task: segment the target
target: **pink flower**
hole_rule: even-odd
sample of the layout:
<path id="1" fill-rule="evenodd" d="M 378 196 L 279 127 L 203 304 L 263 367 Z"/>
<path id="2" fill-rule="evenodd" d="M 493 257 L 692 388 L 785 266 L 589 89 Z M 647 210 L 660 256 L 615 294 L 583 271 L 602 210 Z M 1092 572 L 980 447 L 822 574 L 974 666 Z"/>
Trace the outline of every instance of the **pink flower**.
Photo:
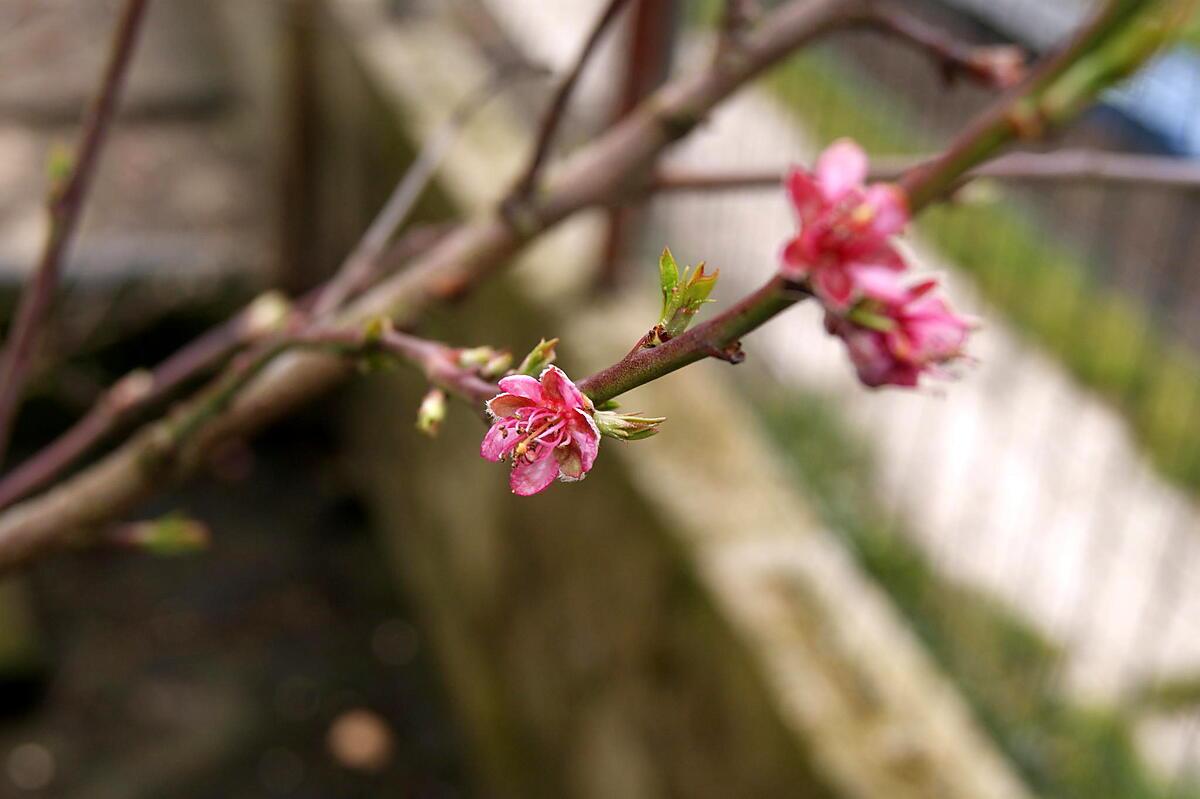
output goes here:
<path id="1" fill-rule="evenodd" d="M 882 269 L 868 269 L 862 271 L 860 284 L 864 297 L 846 317 L 826 309 L 826 329 L 844 340 L 861 382 L 872 387 L 885 385 L 916 386 L 922 373 L 939 373 L 943 365 L 960 357 L 972 324 L 952 311 L 944 301 L 932 294 L 937 281 L 929 279 L 907 287 L 895 273 Z"/>
<path id="2" fill-rule="evenodd" d="M 499 380 L 499 386 L 504 391 L 487 402 L 487 409 L 494 422 L 482 441 L 481 456 L 495 463 L 512 454 L 510 485 L 515 495 L 528 496 L 544 490 L 558 477 L 569 481 L 582 479 L 591 468 L 598 452 L 600 433 L 592 417 L 593 404 L 562 371 L 554 366 L 548 366 L 537 379 L 524 375 L 513 375 Z"/>
<path id="3" fill-rule="evenodd" d="M 863 185 L 867 172 L 867 156 L 857 144 L 842 138 L 829 146 L 818 159 L 815 174 L 795 167 L 785 179 L 801 230 L 785 247 L 782 253 L 781 275 L 792 280 L 808 279 L 814 291 L 826 305 L 839 310 L 847 308 L 858 295 L 857 272 L 863 268 L 881 268 L 902 272 L 906 265 L 890 243 L 890 238 L 903 230 L 909 219 L 906 197 L 898 187 L 890 184 Z"/>

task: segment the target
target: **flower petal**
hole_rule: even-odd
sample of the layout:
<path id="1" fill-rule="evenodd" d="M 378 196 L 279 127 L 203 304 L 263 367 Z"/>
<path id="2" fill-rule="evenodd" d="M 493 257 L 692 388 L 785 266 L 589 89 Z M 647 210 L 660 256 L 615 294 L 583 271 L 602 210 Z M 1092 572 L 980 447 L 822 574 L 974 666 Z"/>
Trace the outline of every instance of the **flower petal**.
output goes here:
<path id="1" fill-rule="evenodd" d="M 813 276 L 814 290 L 827 305 L 839 310 L 844 310 L 849 305 L 855 290 L 855 284 L 849 272 L 839 266 L 831 266 L 816 270 Z"/>
<path id="2" fill-rule="evenodd" d="M 863 295 L 871 299 L 890 305 L 901 305 L 909 299 L 910 290 L 900 274 L 890 269 L 879 266 L 853 265 L 850 269 L 854 282 Z"/>
<path id="3" fill-rule="evenodd" d="M 827 202 L 835 201 L 853 188 L 861 186 L 867 175 L 867 157 L 861 147 L 851 140 L 843 138 L 834 142 L 819 157 L 816 168 L 817 179 Z"/>
<path id="4" fill-rule="evenodd" d="M 533 462 L 523 456 L 518 458 L 510 474 L 510 486 L 513 492 L 520 496 L 529 496 L 540 492 L 550 485 L 558 474 L 558 462 L 551 449 L 543 447 Z"/>
<path id="5" fill-rule="evenodd" d="M 873 212 L 870 225 L 871 232 L 880 237 L 888 237 L 902 232 L 910 218 L 906 196 L 900 188 L 892 184 L 873 184 L 865 191 L 865 201 Z"/>
<path id="6" fill-rule="evenodd" d="M 785 184 L 796 214 L 801 224 L 807 224 L 818 214 L 824 202 L 824 195 L 820 186 L 812 174 L 800 168 L 793 168 L 785 178 Z"/>
<path id="7" fill-rule="evenodd" d="M 545 396 L 549 401 L 560 403 L 566 407 L 575 409 L 589 408 L 591 403 L 561 369 L 552 365 L 544 370 L 541 376 L 541 385 Z"/>
<path id="8" fill-rule="evenodd" d="M 520 442 L 520 437 L 512 427 L 512 425 L 501 422 L 494 423 L 486 434 L 481 444 L 481 456 L 490 461 L 496 462 L 506 456 Z"/>
<path id="9" fill-rule="evenodd" d="M 588 470 L 584 469 L 580 452 L 575 446 L 569 444 L 565 446 L 555 448 L 554 453 L 561 478 L 568 481 L 582 480 Z"/>
<path id="10" fill-rule="evenodd" d="M 495 418 L 506 418 L 514 416 L 518 410 L 535 404 L 531 399 L 507 393 L 501 393 L 486 403 L 487 411 Z"/>
<path id="11" fill-rule="evenodd" d="M 525 375 L 512 375 L 500 379 L 498 384 L 502 391 L 531 400 L 536 403 L 541 404 L 545 402 L 544 394 L 541 383 L 535 378 Z"/>
<path id="12" fill-rule="evenodd" d="M 571 433 L 572 445 L 578 449 L 584 472 L 590 471 L 597 456 L 601 437 L 599 430 L 591 416 L 585 412 L 579 410 L 578 414 L 584 418 L 587 426 L 572 425 Z"/>
<path id="13" fill-rule="evenodd" d="M 788 242 L 781 252 L 782 270 L 784 277 L 795 280 L 803 279 L 810 273 L 810 266 L 804 256 L 804 242 L 801 236 L 797 236 Z"/>

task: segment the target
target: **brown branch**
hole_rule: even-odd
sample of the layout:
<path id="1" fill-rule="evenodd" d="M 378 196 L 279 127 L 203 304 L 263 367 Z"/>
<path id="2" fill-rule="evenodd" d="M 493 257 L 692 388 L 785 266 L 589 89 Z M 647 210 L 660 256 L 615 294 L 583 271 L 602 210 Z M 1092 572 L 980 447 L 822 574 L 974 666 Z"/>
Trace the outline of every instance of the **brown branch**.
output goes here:
<path id="1" fill-rule="evenodd" d="M 141 412 L 169 398 L 185 385 L 221 366 L 235 353 L 273 331 L 289 311 L 284 298 L 266 294 L 228 320 L 206 332 L 150 370 L 138 370 L 117 382 L 77 421 L 63 434 L 0 479 L 0 509 L 37 490 L 63 474 L 102 441 Z M 379 275 L 375 272 L 389 273 L 435 244 L 446 232 L 438 227 L 421 226 L 413 228 L 388 248 L 372 268 L 355 274 L 353 284 L 348 279 L 343 290 L 350 297 L 357 296 Z M 297 310 L 305 314 L 323 294 L 324 288 L 320 288 L 295 304 Z"/>
<path id="2" fill-rule="evenodd" d="M 740 362 L 739 339 L 810 294 L 803 285 L 792 284 L 777 276 L 771 278 L 761 287 L 715 317 L 656 347 L 637 347 L 615 364 L 581 381 L 579 387 L 598 404 L 688 365 L 709 357 L 715 357 L 735 363 Z"/>
<path id="3" fill-rule="evenodd" d="M 344 305 L 345 301 L 370 280 L 371 273 L 377 268 L 390 240 L 405 222 L 433 178 L 440 163 L 465 126 L 512 76 L 512 70 L 501 70 L 458 103 L 439 129 L 428 139 L 354 249 L 337 272 L 318 293 L 312 311 L 313 316 L 320 317 Z"/>
<path id="4" fill-rule="evenodd" d="M 103 145 L 106 139 L 146 10 L 147 0 L 127 0 L 115 29 L 107 62 L 96 93 L 86 113 L 73 165 L 65 181 L 52 187 L 48 206 L 49 224 L 41 255 L 35 270 L 23 289 L 17 311 L 0 358 L 0 464 L 3 463 L 15 416 L 20 403 L 35 347 L 58 287 L 63 260 L 73 238 Z"/>
<path id="5" fill-rule="evenodd" d="M 1200 188 L 1200 165 L 1188 159 L 1168 156 L 1154 156 L 1087 149 L 1077 149 L 1048 152 L 1015 152 L 1001 156 L 969 171 L 962 180 L 982 177 L 1018 181 L 1076 183 L 1114 183 L 1186 189 Z M 658 171 L 646 186 L 650 193 L 668 193 L 778 189 L 786 169 L 755 169 L 719 171 L 700 171 L 666 168 Z M 894 180 L 919 165 L 928 162 L 932 156 L 914 158 L 874 160 L 871 165 L 870 179 L 887 181 Z"/>
<path id="6" fill-rule="evenodd" d="M 501 268 L 526 242 L 582 209 L 610 205 L 636 188 L 665 148 L 688 132 L 732 92 L 801 45 L 847 22 L 848 0 L 811 0 L 791 3 L 776 10 L 742 40 L 738 57 L 665 85 L 635 111 L 569 160 L 555 175 L 545 191 L 526 206 L 518 229 L 502 214 L 487 215 L 458 228 L 401 273 L 379 284 L 337 316 L 335 324 L 352 326 L 385 314 L 407 325 L 445 294 L 465 290 Z M 247 435 L 334 384 L 347 373 L 344 359 L 322 354 L 293 352 L 270 359 L 219 411 L 207 413 L 208 391 L 179 407 L 170 417 L 152 424 L 93 465 L 44 494 L 0 512 L 0 572 L 15 568 L 43 551 L 58 546 L 77 531 L 88 530 L 126 511 L 142 498 L 188 473 L 213 446 L 231 437 Z M 1015 92 L 972 123 L 942 156 L 907 173 L 901 180 L 915 212 L 954 187 L 955 180 L 1022 132 L 1011 118 L 1032 97 L 1037 98 L 1086 46 L 1097 28 L 1087 28 L 1029 81 L 1026 93 Z M 779 301 L 771 291 L 742 309 L 753 319 Z M 202 418 L 181 447 L 177 440 L 179 419 Z M 1068 85 L 1077 95 L 1064 97 L 1070 103 L 1100 88 L 1095 83 Z M 636 369 L 627 378 L 611 377 L 606 391 L 637 384 Z M 705 343 L 704 354 L 711 354 L 719 341 Z M 218 385 L 236 371 L 234 367 L 218 379 Z"/>
<path id="7" fill-rule="evenodd" d="M 895 37 L 924 51 L 937 63 L 947 80 L 962 76 L 982 85 L 1002 89 L 1016 85 L 1025 75 L 1025 55 L 1021 48 L 1009 45 L 989 46 L 974 45 L 962 42 L 946 31 L 915 16 L 901 6 L 882 0 L 866 3 L 853 21 L 856 26 L 874 30 Z"/>
<path id="8" fill-rule="evenodd" d="M 533 152 L 528 163 L 505 202 L 505 206 L 511 209 L 527 200 L 534 189 L 541 169 L 548 155 L 555 135 L 561 122 L 574 89 L 587 63 L 594 52 L 605 31 L 616 18 L 628 0 L 610 0 L 595 23 L 573 65 L 558 87 L 539 125 Z"/>
<path id="9" fill-rule="evenodd" d="M 451 232 L 403 272 L 384 281 L 337 315 L 337 323 L 353 324 L 385 313 L 406 325 L 439 298 L 470 287 L 506 264 L 528 239 L 582 209 L 607 205 L 642 175 L 665 148 L 697 124 L 706 113 L 729 94 L 798 47 L 837 26 L 845 7 L 840 0 L 819 0 L 815 2 L 793 2 L 778 9 L 742 39 L 742 57 L 718 70 L 710 69 L 680 79 L 663 87 L 637 110 L 570 159 L 541 197 L 532 202 L 526 226 L 518 231 L 499 214 L 482 217 Z M 141 498 L 185 475 L 211 447 L 226 439 L 251 433 L 332 385 L 348 373 L 342 360 L 315 353 L 292 353 L 276 360 L 168 464 L 156 455 L 171 435 L 171 418 L 153 422 L 96 463 L 43 494 L 8 508 L 0 516 L 0 572 L 14 568 L 46 550 L 60 545 L 80 530 L 90 529 L 125 512 Z M 185 412 L 201 400 L 195 398 L 177 412 Z"/>

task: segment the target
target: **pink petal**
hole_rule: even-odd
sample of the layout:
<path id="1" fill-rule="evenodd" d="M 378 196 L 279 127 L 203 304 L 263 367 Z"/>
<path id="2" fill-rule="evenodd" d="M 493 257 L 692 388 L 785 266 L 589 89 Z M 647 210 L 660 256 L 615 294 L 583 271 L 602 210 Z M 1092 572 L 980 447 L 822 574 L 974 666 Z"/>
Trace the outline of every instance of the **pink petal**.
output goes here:
<path id="1" fill-rule="evenodd" d="M 578 449 L 584 472 L 590 471 L 597 456 L 601 437 L 598 429 L 594 421 L 589 414 L 579 410 L 578 414 L 584 418 L 587 426 L 573 425 L 571 431 L 572 445 Z"/>
<path id="2" fill-rule="evenodd" d="M 865 152 L 852 140 L 843 138 L 834 142 L 819 157 L 816 168 L 817 179 L 827 201 L 835 201 L 851 189 L 861 186 L 867 175 L 867 158 Z"/>
<path id="3" fill-rule="evenodd" d="M 825 303 L 839 310 L 845 309 L 849 304 L 854 294 L 855 284 L 847 270 L 837 266 L 831 266 L 817 270 L 813 276 L 814 288 L 817 293 Z"/>
<path id="4" fill-rule="evenodd" d="M 797 216 L 802 224 L 810 222 L 819 212 L 825 200 L 823 190 L 811 174 L 801 168 L 793 168 L 788 174 L 785 180 L 786 187 Z"/>
<path id="5" fill-rule="evenodd" d="M 546 401 L 541 383 L 535 378 L 525 375 L 511 375 L 501 379 L 498 384 L 502 391 L 531 400 L 535 403 L 542 404 Z"/>
<path id="6" fill-rule="evenodd" d="M 804 255 L 804 243 L 801 236 L 797 236 L 787 243 L 781 253 L 781 260 L 783 264 L 785 276 L 791 279 L 801 279 L 809 275 L 810 267 Z"/>
<path id="7" fill-rule="evenodd" d="M 541 384 L 545 395 L 551 402 L 558 402 L 569 408 L 590 408 L 590 402 L 560 368 L 550 365 L 544 370 L 541 376 Z"/>
<path id="8" fill-rule="evenodd" d="M 490 461 L 496 462 L 500 460 L 516 447 L 521 438 L 513 428 L 513 425 L 502 422 L 494 423 L 486 434 L 481 444 L 481 456 Z"/>
<path id="9" fill-rule="evenodd" d="M 583 466 L 580 452 L 576 447 L 569 445 L 556 448 L 554 452 L 561 478 L 568 481 L 574 481 L 582 479 L 587 473 Z"/>
<path id="10" fill-rule="evenodd" d="M 897 186 L 890 184 L 874 184 L 866 189 L 865 202 L 874 210 L 869 228 L 876 236 L 887 237 L 902 232 L 909 220 L 908 205 L 906 195 Z"/>
<path id="11" fill-rule="evenodd" d="M 558 462 L 550 448 L 542 447 L 535 460 L 530 461 L 524 456 L 518 458 L 510 474 L 510 486 L 513 492 L 520 496 L 529 496 L 540 492 L 550 485 L 558 474 Z"/>
<path id="12" fill-rule="evenodd" d="M 909 299 L 910 291 L 899 273 L 887 268 L 879 266 L 853 265 L 849 270 L 858 289 L 864 296 L 891 305 L 901 305 Z"/>
<path id="13" fill-rule="evenodd" d="M 531 399 L 507 393 L 501 393 L 487 402 L 487 411 L 495 418 L 506 418 L 514 416 L 519 409 L 529 407 L 535 403 Z"/>

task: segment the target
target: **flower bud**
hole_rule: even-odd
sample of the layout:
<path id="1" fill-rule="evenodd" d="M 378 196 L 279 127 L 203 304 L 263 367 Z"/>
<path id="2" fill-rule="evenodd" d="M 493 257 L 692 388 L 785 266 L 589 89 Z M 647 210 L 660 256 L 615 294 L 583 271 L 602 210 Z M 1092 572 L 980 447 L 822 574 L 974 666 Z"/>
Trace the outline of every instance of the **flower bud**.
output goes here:
<path id="1" fill-rule="evenodd" d="M 710 274 L 705 272 L 705 266 L 703 262 L 693 268 L 685 268 L 681 277 L 676 261 L 668 248 L 664 248 L 659 264 L 660 270 L 660 281 L 663 300 L 659 323 L 654 330 L 655 337 L 665 341 L 686 331 L 692 319 L 703 305 L 710 301 L 708 297 L 717 282 L 719 269 Z"/>
<path id="2" fill-rule="evenodd" d="M 625 441 L 641 440 L 659 433 L 658 426 L 665 421 L 666 417 L 647 417 L 635 413 L 625 414 L 612 411 L 596 411 L 592 416 L 602 435 Z"/>
<path id="3" fill-rule="evenodd" d="M 418 409 L 416 425 L 417 429 L 424 434 L 431 437 L 436 437 L 447 412 L 447 398 L 445 392 L 440 389 L 434 388 L 425 395 Z"/>
<path id="4" fill-rule="evenodd" d="M 506 374 L 511 367 L 513 362 L 513 354 L 505 349 L 494 354 L 483 366 L 480 370 L 480 375 L 486 379 L 493 380 Z"/>
<path id="5" fill-rule="evenodd" d="M 141 549 L 156 555 L 172 556 L 190 554 L 207 549 L 211 541 L 211 534 L 207 526 L 197 520 L 177 514 L 169 514 L 158 519 L 127 524 L 117 530 L 112 539 L 118 546 Z"/>
<path id="6" fill-rule="evenodd" d="M 247 332 L 254 336 L 263 335 L 277 330 L 287 318 L 291 308 L 290 302 L 281 292 L 271 291 L 258 296 L 250 305 L 245 313 L 244 322 Z"/>
<path id="7" fill-rule="evenodd" d="M 555 347 L 559 340 L 557 337 L 549 340 L 543 339 L 525 357 L 515 372 L 533 377 L 539 377 L 546 367 L 552 364 L 556 359 Z"/>
<path id="8" fill-rule="evenodd" d="M 458 362 L 459 366 L 465 369 L 483 369 L 489 361 L 496 356 L 496 350 L 489 346 L 481 346 L 472 348 L 465 348 L 458 351 Z"/>

